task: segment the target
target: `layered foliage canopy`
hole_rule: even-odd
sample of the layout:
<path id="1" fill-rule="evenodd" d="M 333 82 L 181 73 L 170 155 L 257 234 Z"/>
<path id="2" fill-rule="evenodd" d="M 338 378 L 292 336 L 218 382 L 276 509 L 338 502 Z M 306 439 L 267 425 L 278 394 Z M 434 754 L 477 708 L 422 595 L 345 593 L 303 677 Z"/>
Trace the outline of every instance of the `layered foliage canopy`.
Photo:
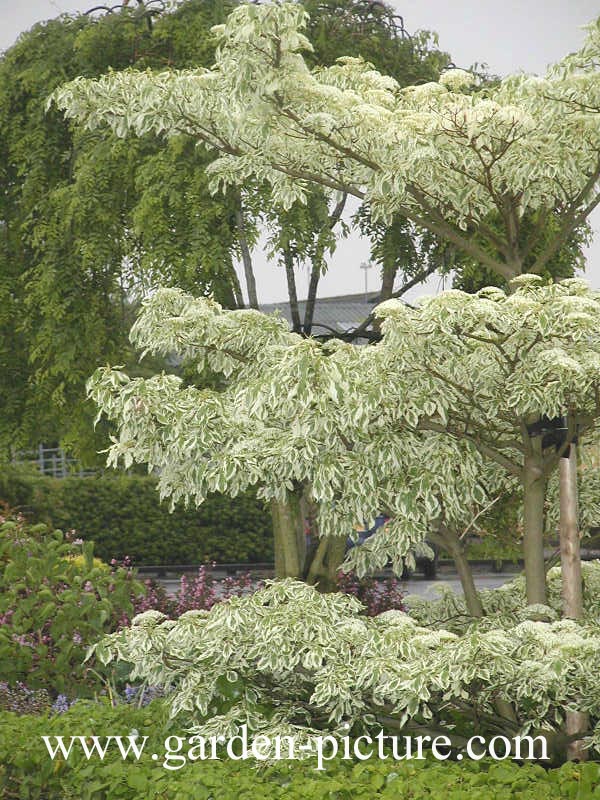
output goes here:
<path id="1" fill-rule="evenodd" d="M 353 550 L 351 560 L 362 571 L 393 559 L 396 568 L 425 537 L 429 527 L 441 518 L 455 526 L 468 523 L 473 508 L 483 508 L 493 493 L 519 479 L 532 445 L 526 421 L 569 413 L 569 426 L 564 444 L 596 420 L 600 387 L 600 296 L 578 279 L 545 285 L 540 278 L 522 276 L 511 295 L 493 288 L 471 295 L 454 290 L 425 300 L 414 310 L 397 301 L 387 301 L 376 310 L 383 319 L 381 343 L 360 349 L 336 340 L 322 344 L 289 332 L 284 321 L 252 311 L 225 311 L 213 300 L 192 298 L 177 290 L 161 290 L 147 300 L 131 334 L 135 346 L 154 355 L 175 352 L 202 371 L 206 365 L 229 378 L 223 390 L 201 390 L 170 374 L 133 380 L 120 370 L 101 369 L 89 383 L 90 396 L 120 431 L 110 451 L 109 463 L 145 463 L 158 470 L 161 495 L 201 503 L 208 492 L 225 491 L 234 496 L 251 485 L 259 486 L 261 496 L 281 500 L 298 486 L 307 485 L 319 509 L 319 532 L 326 537 L 350 531 L 357 520 L 370 520 L 384 508 L 393 519 L 362 546 Z M 551 473 L 562 451 L 547 445 L 540 466 Z"/>
<path id="2" fill-rule="evenodd" d="M 479 482 L 494 469 L 485 470 L 479 453 L 465 444 L 431 432 L 424 436 L 401 425 L 402 413 L 397 390 L 387 395 L 386 410 L 380 406 L 388 388 L 372 380 L 378 348 L 359 348 L 337 341 L 321 344 L 289 332 L 285 321 L 253 311 L 223 311 L 213 300 L 192 298 L 176 290 L 161 290 L 144 303 L 144 310 L 131 333 L 136 346 L 153 353 L 176 352 L 202 370 L 206 361 L 211 369 L 229 376 L 224 390 L 197 389 L 171 374 L 132 380 L 120 370 L 100 369 L 89 383 L 90 396 L 120 431 L 109 456 L 110 464 L 140 462 L 158 470 L 160 495 L 201 503 L 208 492 L 224 491 L 234 496 L 249 486 L 259 486 L 259 496 L 282 501 L 298 486 L 309 485 L 312 500 L 318 504 L 318 528 L 322 536 L 338 536 L 352 530 L 357 520 L 371 520 L 384 508 L 395 518 L 376 539 L 378 547 L 368 560 L 384 565 L 391 555 L 400 570 L 404 559 L 425 538 L 427 521 L 439 511 L 438 495 L 444 492 L 446 516 L 464 518 L 466 501 L 486 498 Z M 353 550 L 361 573 L 366 569 L 365 554 L 370 545 Z"/>
<path id="3" fill-rule="evenodd" d="M 390 221 L 396 213 L 440 236 L 505 280 L 526 271 L 542 273 L 600 200 L 597 188 L 600 171 L 598 115 L 600 95 L 597 65 L 600 37 L 598 25 L 590 25 L 588 40 L 581 52 L 564 60 L 544 78 L 518 75 L 477 91 L 470 73 L 457 69 L 447 70 L 437 82 L 404 88 L 360 58 L 346 56 L 330 67 L 310 69 L 302 55 L 312 47 L 304 32 L 307 21 L 304 9 L 294 3 L 239 6 L 218 30 L 220 43 L 213 69 L 153 73 L 121 72 L 93 81 L 78 78 L 52 95 L 58 106 L 93 130 L 105 124 L 120 136 L 153 131 L 168 137 L 185 133 L 222 155 L 210 166 L 213 188 L 240 184 L 251 178 L 269 182 L 275 198 L 287 207 L 306 197 L 307 185 L 314 183 L 367 200 L 375 216 Z"/>

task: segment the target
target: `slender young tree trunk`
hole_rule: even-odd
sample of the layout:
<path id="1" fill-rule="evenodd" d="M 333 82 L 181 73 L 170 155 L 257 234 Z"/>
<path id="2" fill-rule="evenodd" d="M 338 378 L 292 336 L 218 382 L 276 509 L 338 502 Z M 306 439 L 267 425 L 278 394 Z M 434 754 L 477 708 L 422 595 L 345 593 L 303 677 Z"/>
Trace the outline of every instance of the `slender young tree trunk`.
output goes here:
<path id="1" fill-rule="evenodd" d="M 304 492 L 302 499 L 290 492 L 284 502 L 272 500 L 271 504 L 274 538 L 275 574 L 277 578 L 290 577 L 305 581 L 323 592 L 335 591 L 337 587 L 337 573 L 344 557 L 346 540 L 343 536 L 318 539 L 318 543 L 309 552 L 306 544 L 305 525 L 306 519 L 311 520 L 313 509 Z M 317 538 L 317 533 L 313 529 L 313 537 Z"/>
<path id="2" fill-rule="evenodd" d="M 235 213 L 237 232 L 243 264 L 249 304 L 251 308 L 258 309 L 258 299 L 255 279 L 250 250 L 247 237 L 242 205 L 239 197 Z"/>
<path id="3" fill-rule="evenodd" d="M 321 538 L 312 558 L 306 577 L 307 583 L 314 585 L 322 592 L 331 592 L 336 590 L 338 585 L 337 573 L 344 557 L 346 542 L 346 538 L 341 536 Z"/>
<path id="4" fill-rule="evenodd" d="M 336 591 L 338 585 L 337 574 L 344 557 L 346 544 L 346 537 L 319 537 L 318 522 L 318 507 L 311 498 L 309 487 L 305 486 L 300 502 L 304 523 L 310 532 L 311 544 L 306 566 L 306 580 L 308 584 L 314 585 L 322 592 Z"/>
<path id="5" fill-rule="evenodd" d="M 531 440 L 534 452 L 526 456 L 523 472 L 524 506 L 524 526 L 523 547 L 525 568 L 527 599 L 528 604 L 546 604 L 546 584 L 543 535 L 544 529 L 544 508 L 546 483 L 542 467 L 541 444 L 541 437 L 536 437 Z"/>
<path id="6" fill-rule="evenodd" d="M 302 332 L 302 326 L 300 318 L 295 277 L 294 270 L 294 262 L 292 253 L 286 248 L 283 252 L 286 275 L 290 305 L 290 309 L 292 322 L 292 330 L 297 333 Z"/>
<path id="7" fill-rule="evenodd" d="M 482 603 L 474 581 L 472 570 L 465 554 L 463 544 L 455 532 L 445 525 L 441 525 L 438 532 L 434 537 L 449 553 L 453 559 L 458 574 L 460 579 L 467 609 L 470 615 L 479 619 L 485 615 Z M 512 722 L 516 722 L 516 715 L 512 703 L 499 698 L 494 701 L 494 706 L 499 716 Z"/>
<path id="8" fill-rule="evenodd" d="M 560 490 L 560 542 L 563 612 L 563 618 L 578 620 L 583 617 L 583 595 L 578 518 L 577 458 L 575 445 L 571 445 L 568 457 L 561 458 L 559 464 Z M 566 732 L 568 736 L 586 731 L 589 727 L 589 716 L 586 712 L 566 711 Z M 572 760 L 587 760 L 588 751 L 584 749 L 582 740 L 574 740 L 567 745 L 567 759 Z"/>
<path id="9" fill-rule="evenodd" d="M 239 310 L 245 307 L 243 296 L 240 284 L 237 274 L 235 270 L 232 265 L 232 275 L 231 279 L 232 285 L 232 289 L 236 306 Z"/>
<path id="10" fill-rule="evenodd" d="M 307 336 L 311 335 L 318 284 L 321 276 L 320 258 L 323 254 L 323 249 L 320 244 L 317 248 L 317 255 L 314 259 L 312 265 L 304 318 L 303 332 Z M 322 230 L 318 238 L 328 229 L 333 230 L 341 218 L 344 210 L 347 198 L 346 194 L 342 193 L 334 209 L 330 215 L 326 225 Z"/>
<path id="11" fill-rule="evenodd" d="M 571 445 L 568 457 L 561 458 L 559 462 L 560 490 L 560 541 L 563 609 L 563 617 L 570 619 L 580 619 L 583 615 L 583 595 L 579 530 L 578 526 L 577 467 L 576 445 Z"/>
<path id="12" fill-rule="evenodd" d="M 484 612 L 480 597 L 475 584 L 472 571 L 469 563 L 466 557 L 463 544 L 454 531 L 450 530 L 447 526 L 443 525 L 439 531 L 439 538 L 444 548 L 448 551 L 454 562 L 461 584 L 467 609 L 470 615 L 474 617 L 480 618 L 484 616 Z"/>
<path id="13" fill-rule="evenodd" d="M 313 263 L 310 277 L 307 300 L 306 304 L 303 331 L 306 336 L 311 335 L 316 300 L 317 290 L 320 277 L 320 269 L 318 263 Z"/>
<path id="14" fill-rule="evenodd" d="M 398 269 L 398 265 L 394 263 L 394 257 L 388 256 L 384 261 L 382 272 L 382 279 L 381 288 L 379 296 L 379 302 L 392 298 L 394 284 Z M 379 318 L 374 318 L 372 322 L 372 328 L 375 333 L 380 334 L 381 330 L 381 322 Z"/>

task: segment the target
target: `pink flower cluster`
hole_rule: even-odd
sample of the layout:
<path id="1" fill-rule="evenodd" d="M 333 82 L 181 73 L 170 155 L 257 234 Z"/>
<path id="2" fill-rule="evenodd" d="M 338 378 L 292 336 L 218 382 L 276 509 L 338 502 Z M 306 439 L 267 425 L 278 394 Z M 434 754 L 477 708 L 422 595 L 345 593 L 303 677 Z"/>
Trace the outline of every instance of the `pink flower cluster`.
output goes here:
<path id="1" fill-rule="evenodd" d="M 255 579 L 249 572 L 219 580 L 210 573 L 215 566 L 214 564 L 202 565 L 194 577 L 182 575 L 178 590 L 174 596 L 169 595 L 163 586 L 151 578 L 145 581 L 146 593 L 142 596 L 132 597 L 135 615 L 151 609 L 157 610 L 174 619 L 191 610 L 210 610 L 216 603 L 234 596 L 246 595 L 262 587 L 262 582 Z M 354 573 L 340 573 L 338 575 L 338 590 L 356 597 L 365 607 L 365 613 L 370 616 L 375 616 L 387 610 L 406 610 L 400 583 L 396 578 L 392 577 L 381 580 L 370 578 L 359 579 Z M 119 627 L 125 627 L 131 622 L 125 614 L 119 622 Z"/>
<path id="2" fill-rule="evenodd" d="M 152 609 L 160 611 L 169 617 L 176 618 L 189 610 L 210 610 L 216 603 L 232 597 L 251 593 L 262 586 L 262 582 L 258 581 L 248 572 L 234 577 L 230 576 L 222 580 L 217 579 L 210 573 L 215 564 L 202 565 L 194 577 L 182 575 L 177 593 L 173 596 L 168 595 L 164 587 L 152 579 L 145 580 L 146 593 L 142 596 L 132 598 L 135 614 Z M 120 622 L 121 626 L 130 624 L 124 616 Z"/>
<path id="3" fill-rule="evenodd" d="M 339 591 L 355 596 L 365 607 L 365 613 L 369 616 L 375 616 L 389 610 L 395 610 L 406 611 L 406 607 L 403 601 L 404 594 L 401 590 L 400 582 L 394 577 L 390 577 L 380 580 L 373 577 L 359 579 L 354 572 L 345 573 L 340 571 L 337 576 Z"/>

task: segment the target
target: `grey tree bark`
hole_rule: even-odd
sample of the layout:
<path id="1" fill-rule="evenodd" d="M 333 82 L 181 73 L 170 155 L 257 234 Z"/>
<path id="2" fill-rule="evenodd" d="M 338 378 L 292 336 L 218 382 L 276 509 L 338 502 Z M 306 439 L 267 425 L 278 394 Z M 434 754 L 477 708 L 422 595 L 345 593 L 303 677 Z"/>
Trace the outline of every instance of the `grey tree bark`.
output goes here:
<path id="1" fill-rule="evenodd" d="M 346 536 L 318 538 L 316 546 L 309 551 L 306 540 L 305 525 L 307 514 L 306 491 L 301 497 L 289 491 L 285 502 L 272 500 L 271 504 L 274 538 L 275 574 L 277 578 L 290 577 L 305 581 L 323 592 L 334 591 L 337 587 L 337 573 L 344 557 L 346 541 Z"/>
<path id="2" fill-rule="evenodd" d="M 466 557 L 463 544 L 460 540 L 455 531 L 450 530 L 447 526 L 443 525 L 439 529 L 437 537 L 440 543 L 448 552 L 452 558 L 460 580 L 467 609 L 471 616 L 479 618 L 484 616 L 484 610 L 475 584 L 471 567 Z"/>
<path id="3" fill-rule="evenodd" d="M 235 213 L 237 231 L 244 272 L 249 304 L 251 308 L 258 309 L 258 300 L 255 276 L 254 275 L 251 255 L 247 236 L 242 204 L 240 199 L 237 205 Z"/>

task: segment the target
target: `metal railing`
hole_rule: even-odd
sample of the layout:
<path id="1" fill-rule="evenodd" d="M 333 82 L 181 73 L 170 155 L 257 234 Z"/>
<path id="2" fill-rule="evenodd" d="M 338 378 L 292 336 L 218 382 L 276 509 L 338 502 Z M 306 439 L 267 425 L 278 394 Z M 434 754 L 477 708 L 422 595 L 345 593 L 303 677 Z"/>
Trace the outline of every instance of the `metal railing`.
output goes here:
<path id="1" fill-rule="evenodd" d="M 70 456 L 60 447 L 50 447 L 40 444 L 36 450 L 17 452 L 12 459 L 13 463 L 26 463 L 35 464 L 42 474 L 57 478 L 63 478 L 73 476 L 84 477 L 96 474 L 96 470 L 83 468 L 78 460 Z"/>

